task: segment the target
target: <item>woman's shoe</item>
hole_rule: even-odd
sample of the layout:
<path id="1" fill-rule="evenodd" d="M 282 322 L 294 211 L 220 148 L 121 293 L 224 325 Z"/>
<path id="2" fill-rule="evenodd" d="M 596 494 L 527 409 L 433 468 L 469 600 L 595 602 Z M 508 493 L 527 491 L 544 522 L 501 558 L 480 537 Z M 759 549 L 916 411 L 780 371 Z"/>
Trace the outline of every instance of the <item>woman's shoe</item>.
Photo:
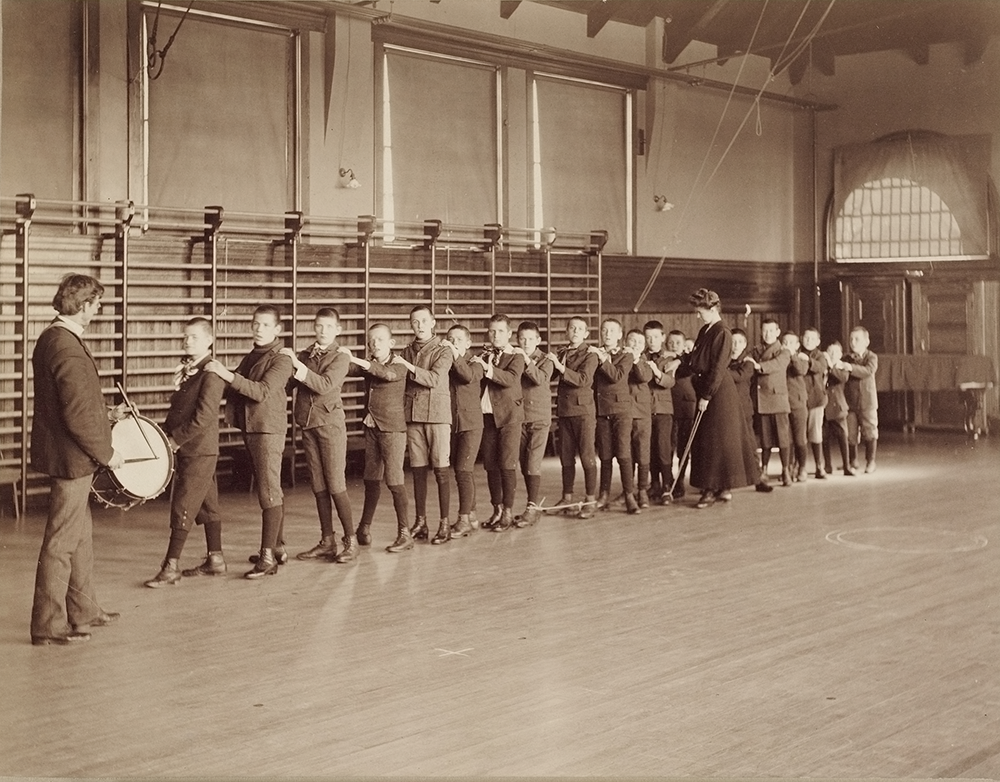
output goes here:
<path id="1" fill-rule="evenodd" d="M 714 495 L 717 500 L 723 502 L 730 502 L 733 497 L 732 492 L 728 490 L 720 490 Z"/>
<path id="2" fill-rule="evenodd" d="M 710 507 L 716 501 L 716 497 L 714 493 L 710 491 L 704 491 L 695 506 L 698 509 L 702 509 Z"/>

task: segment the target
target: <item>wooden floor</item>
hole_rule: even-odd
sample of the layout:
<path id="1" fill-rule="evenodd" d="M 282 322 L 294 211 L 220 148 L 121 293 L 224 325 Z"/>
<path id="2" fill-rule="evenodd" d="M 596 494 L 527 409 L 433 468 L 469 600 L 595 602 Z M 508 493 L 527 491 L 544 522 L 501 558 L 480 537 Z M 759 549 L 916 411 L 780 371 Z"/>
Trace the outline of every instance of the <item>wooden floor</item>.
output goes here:
<path id="1" fill-rule="evenodd" d="M 886 435 L 876 475 L 813 480 L 766 495 L 740 490 L 732 504 L 699 511 L 685 504 L 645 511 L 638 518 L 607 511 L 591 522 L 551 516 L 532 529 L 474 537 L 393 556 L 382 551 L 394 531 L 387 493 L 375 525 L 375 544 L 352 566 L 291 561 L 277 576 L 251 583 L 240 577 L 259 536 L 258 514 L 251 494 L 226 494 L 228 576 L 150 591 L 141 584 L 157 571 L 167 540 L 166 502 L 95 514 L 98 593 L 104 607 L 123 616 L 81 647 L 31 647 L 28 630 L 34 567 L 44 521 L 38 511 L 17 526 L 8 514 L 0 523 L 0 776 L 171 778 L 425 776 L 1000 778 L 1000 437 L 971 442 L 959 434 Z M 290 492 L 286 536 L 294 553 L 319 539 L 311 495 L 302 484 Z M 196 564 L 205 549 L 200 530 L 190 540 L 181 566 Z M 551 498 L 558 495 L 558 464 L 548 461 L 542 489 Z M 351 481 L 358 512 L 361 482 Z"/>

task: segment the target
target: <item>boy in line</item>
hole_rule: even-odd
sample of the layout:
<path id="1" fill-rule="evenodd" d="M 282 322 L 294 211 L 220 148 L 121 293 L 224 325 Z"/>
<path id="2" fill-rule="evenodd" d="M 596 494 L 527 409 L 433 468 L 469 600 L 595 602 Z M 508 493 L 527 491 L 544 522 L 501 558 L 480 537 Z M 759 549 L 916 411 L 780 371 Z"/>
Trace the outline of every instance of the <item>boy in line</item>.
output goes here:
<path id="1" fill-rule="evenodd" d="M 830 368 L 827 377 L 827 403 L 824 411 L 825 427 L 823 443 L 824 466 L 826 475 L 833 472 L 831 453 L 831 444 L 837 442 L 841 454 L 844 476 L 854 476 L 855 472 L 851 465 L 848 443 L 848 433 L 847 428 L 848 406 L 845 394 L 845 386 L 850 375 L 846 368 L 842 368 L 843 349 L 840 341 L 834 341 L 828 345 L 826 352 L 828 364 Z"/>
<path id="2" fill-rule="evenodd" d="M 672 495 L 663 494 L 662 504 L 668 504 L 674 499 L 684 498 L 685 492 L 684 482 L 687 465 L 680 463 L 685 448 L 690 438 L 698 401 L 690 375 L 677 379 L 672 389 L 674 414 L 673 420 L 671 465 L 675 453 L 678 460 L 678 474 Z M 685 334 L 679 330 L 671 330 L 667 336 L 666 348 L 668 359 L 678 361 L 687 351 Z"/>
<path id="3" fill-rule="evenodd" d="M 404 410 L 406 372 L 392 360 L 395 343 L 390 327 L 382 322 L 369 326 L 367 337 L 368 358 L 355 358 L 348 348 L 341 346 L 338 351 L 348 356 L 351 364 L 350 373 L 363 375 L 365 388 L 365 414 L 362 422 L 365 442 L 365 463 L 363 479 L 365 489 L 363 510 L 357 531 L 359 545 L 367 546 L 371 544 L 371 526 L 381 493 L 381 483 L 383 478 L 392 497 L 397 524 L 397 538 L 385 551 L 395 553 L 412 549 L 414 544 L 407 520 L 408 504 L 404 483 L 404 464 L 407 441 L 407 427 Z"/>
<path id="4" fill-rule="evenodd" d="M 450 536 L 449 508 L 450 504 L 451 396 L 448 377 L 454 354 L 435 333 L 436 320 L 429 306 L 419 305 L 411 309 L 409 319 L 414 338 L 393 361 L 407 370 L 406 381 L 405 413 L 407 424 L 407 448 L 412 474 L 416 519 L 411 531 L 414 540 L 426 540 L 429 536 L 426 515 L 428 470 L 433 468 L 438 490 L 440 526 L 436 537 L 439 543 L 446 542 Z"/>
<path id="5" fill-rule="evenodd" d="M 284 513 L 283 494 L 281 484 L 281 466 L 288 424 L 286 387 L 292 375 L 292 361 L 282 353 L 280 313 L 274 305 L 262 304 L 254 310 L 251 323 L 253 346 L 233 373 L 215 358 L 205 364 L 205 370 L 218 375 L 228 384 L 225 392 L 227 423 L 241 430 L 250 459 L 262 516 L 261 547 L 258 555 L 250 558 L 255 567 L 243 575 L 247 580 L 277 574 L 278 565 L 287 562 L 282 536 Z"/>
<path id="6" fill-rule="evenodd" d="M 796 481 L 803 482 L 807 479 L 807 456 L 808 452 L 807 435 L 808 412 L 806 378 L 809 367 L 809 358 L 800 352 L 800 341 L 798 335 L 791 332 L 785 332 L 781 337 L 782 347 L 789 353 L 789 363 L 786 373 L 786 380 L 789 402 L 789 421 L 793 451 L 793 476 Z"/>
<path id="7" fill-rule="evenodd" d="M 452 405 L 451 460 L 454 470 L 458 493 L 458 518 L 450 533 L 452 539 L 464 537 L 479 527 L 474 515 L 476 500 L 476 488 L 473 471 L 480 448 L 483 433 L 484 421 L 481 406 L 481 383 L 483 376 L 483 367 L 477 362 L 471 361 L 470 349 L 472 342 L 471 331 L 465 326 L 456 324 L 449 329 L 444 343 L 453 351 L 453 362 L 449 372 L 450 389 Z"/>
<path id="8" fill-rule="evenodd" d="M 675 373 L 680 361 L 669 357 L 665 349 L 666 336 L 663 324 L 657 320 L 651 320 L 644 325 L 643 330 L 647 348 L 645 360 L 649 367 L 652 377 L 650 381 L 651 401 L 650 482 L 649 494 L 651 502 L 662 502 L 664 494 L 673 484 L 672 447 L 674 407 L 672 390 L 676 381 Z"/>
<path id="9" fill-rule="evenodd" d="M 144 584 L 152 589 L 178 583 L 182 576 L 212 576 L 226 573 L 227 567 L 223 556 L 221 535 L 222 521 L 219 504 L 216 471 L 219 452 L 219 413 L 225 384 L 218 375 L 203 371 L 210 359 L 214 336 L 211 322 L 202 316 L 187 321 L 183 330 L 183 357 L 174 374 L 174 391 L 163 427 L 175 457 L 175 472 L 171 494 L 170 525 L 171 530 L 167 551 L 159 573 Z M 178 562 L 193 522 L 203 525 L 207 548 L 206 560 L 197 567 L 180 571 Z"/>
<path id="10" fill-rule="evenodd" d="M 293 366 L 293 386 L 297 387 L 293 409 L 294 420 L 302 432 L 303 446 L 316 504 L 322 537 L 316 546 L 297 555 L 298 560 L 325 558 L 337 563 L 351 562 L 357 555 L 357 544 L 346 480 L 347 434 L 342 397 L 342 387 L 350 367 L 350 357 L 340 352 L 336 339 L 342 331 L 339 313 L 335 309 L 326 307 L 318 310 L 314 320 L 315 343 L 297 355 L 290 347 L 280 351 L 291 359 Z M 344 550 L 338 554 L 332 519 L 334 506 L 342 526 Z"/>
<path id="11" fill-rule="evenodd" d="M 761 450 L 761 475 L 756 487 L 759 492 L 771 492 L 773 488 L 768 481 L 768 469 L 772 448 L 777 444 L 782 470 L 782 484 L 789 487 L 792 482 L 790 470 L 791 460 L 791 437 L 789 417 L 790 406 L 788 397 L 787 376 L 790 355 L 779 342 L 780 326 L 774 318 L 766 318 L 761 325 L 761 343 L 752 349 L 751 356 L 756 370 L 751 389 L 755 412 L 754 428 Z"/>
<path id="12" fill-rule="evenodd" d="M 826 476 L 823 467 L 822 450 L 825 408 L 827 400 L 826 395 L 826 382 L 829 369 L 826 355 L 819 347 L 821 340 L 819 330 L 811 327 L 804 330 L 802 336 L 802 352 L 809 358 L 809 367 L 805 377 L 807 401 L 807 439 L 813 454 L 815 466 L 815 477 L 823 480 Z"/>
<path id="13" fill-rule="evenodd" d="M 862 326 L 854 326 L 849 335 L 851 353 L 839 363 L 839 368 L 847 370 L 850 376 L 845 387 L 845 394 L 848 406 L 848 444 L 853 449 L 851 467 L 857 469 L 856 445 L 859 441 L 864 445 L 866 462 L 865 473 L 874 473 L 876 468 L 876 454 L 878 439 L 878 402 L 875 379 L 878 366 L 878 355 L 869 349 L 870 339 L 868 330 Z"/>
<path id="14" fill-rule="evenodd" d="M 631 352 L 634 358 L 633 365 L 628 377 L 628 384 L 632 405 L 630 440 L 631 459 L 637 470 L 636 498 L 638 509 L 649 508 L 650 470 L 650 455 L 652 424 L 652 393 L 650 385 L 653 375 L 650 363 L 644 360 L 643 356 L 646 346 L 644 332 L 637 329 L 630 329 L 626 335 L 625 349 Z"/>
<path id="15" fill-rule="evenodd" d="M 523 414 L 521 379 L 524 369 L 524 356 L 516 352 L 510 342 L 512 327 L 508 315 L 494 314 L 490 320 L 488 330 L 489 347 L 482 355 L 472 358 L 483 368 L 481 407 L 484 423 L 481 452 L 487 475 L 490 497 L 494 510 L 484 527 L 496 532 L 506 531 L 514 524 L 513 507 L 516 491 L 516 479 Z"/>
<path id="16" fill-rule="evenodd" d="M 521 528 L 535 524 L 540 516 L 541 492 L 541 469 L 551 424 L 552 406 L 550 383 L 554 368 L 553 364 L 540 349 L 541 338 L 539 325 L 532 321 L 522 321 L 518 327 L 515 351 L 524 357 L 525 367 L 521 378 L 524 418 L 521 430 L 519 460 L 527 495 L 525 512 L 515 519 L 515 525 Z"/>
<path id="17" fill-rule="evenodd" d="M 636 357 L 632 351 L 622 347 L 622 325 L 617 319 L 607 318 L 601 324 L 601 347 L 592 349 L 599 361 L 594 378 L 594 388 L 597 410 L 596 430 L 598 456 L 600 460 L 600 475 L 598 507 L 603 509 L 610 506 L 610 493 L 614 458 L 618 461 L 627 513 L 634 514 L 639 512 L 638 504 L 635 496 L 630 443 L 632 415 L 632 402 L 627 381 Z"/>
<path id="18" fill-rule="evenodd" d="M 562 496 L 558 504 L 565 505 L 573 503 L 576 459 L 579 455 L 584 475 L 585 498 L 578 516 L 585 519 L 594 518 L 596 506 L 597 474 L 595 441 L 596 433 L 596 405 L 593 389 L 593 380 L 598 361 L 597 355 L 591 352 L 586 343 L 590 331 L 585 318 L 574 316 L 568 320 L 566 329 L 567 345 L 556 353 L 550 352 L 546 355 L 559 375 L 556 410 L 558 425 L 558 437 L 562 478 Z"/>

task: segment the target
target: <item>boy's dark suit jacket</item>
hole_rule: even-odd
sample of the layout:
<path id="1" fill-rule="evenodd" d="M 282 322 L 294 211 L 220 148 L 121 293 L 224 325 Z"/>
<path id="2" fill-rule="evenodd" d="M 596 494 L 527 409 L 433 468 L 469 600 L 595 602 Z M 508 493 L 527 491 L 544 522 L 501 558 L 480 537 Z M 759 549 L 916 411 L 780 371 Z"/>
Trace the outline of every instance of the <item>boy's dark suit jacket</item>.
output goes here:
<path id="1" fill-rule="evenodd" d="M 297 425 L 305 430 L 332 423 L 334 410 L 343 410 L 341 392 L 351 364 L 349 356 L 339 352 L 337 344 L 333 342 L 324 353 L 310 359 L 311 348 L 301 351 L 297 357 L 308 367 L 305 379 L 293 382 L 297 389 L 293 412 L 294 419 Z"/>
<path id="2" fill-rule="evenodd" d="M 853 411 L 860 411 L 877 410 L 878 404 L 875 377 L 878 366 L 878 357 L 874 352 L 867 350 L 864 355 L 850 354 L 845 357 L 844 361 L 852 365 L 850 376 L 845 385 L 845 395 L 849 409 Z"/>
<path id="3" fill-rule="evenodd" d="M 600 363 L 595 373 L 593 386 L 596 399 L 597 412 L 599 416 L 626 414 L 631 415 L 632 403 L 628 380 L 634 361 L 632 354 L 620 348 L 617 353 L 613 354 L 606 360 Z"/>
<path id="4" fill-rule="evenodd" d="M 524 423 L 550 423 L 552 414 L 552 403 L 550 382 L 554 369 L 553 365 L 542 351 L 536 348 L 529 360 L 525 361 L 525 368 L 521 378 L 524 418 Z"/>
<path id="5" fill-rule="evenodd" d="M 225 395 L 227 399 L 226 419 L 229 424 L 240 428 L 245 432 L 278 434 L 287 432 L 288 423 L 286 386 L 293 373 L 291 358 L 279 353 L 281 346 L 280 341 L 268 353 L 249 369 L 246 377 L 237 372 Z M 241 406 L 246 415 L 242 420 L 238 411 Z"/>
<path id="6" fill-rule="evenodd" d="M 652 371 L 643 355 L 638 361 L 634 363 L 628 377 L 629 391 L 632 401 L 632 417 L 650 419 L 652 414 L 652 392 L 649 384 L 653 377 Z"/>
<path id="7" fill-rule="evenodd" d="M 481 402 L 481 383 L 484 371 L 481 365 L 476 362 L 471 362 L 468 354 L 454 358 L 450 373 L 450 382 L 452 405 L 452 432 L 460 432 L 481 430 L 484 426 Z"/>
<path id="8" fill-rule="evenodd" d="M 198 371 L 183 381 L 171 397 L 169 409 L 163 426 L 164 430 L 179 446 L 178 453 L 185 455 L 217 455 L 219 451 L 219 412 L 226 383 L 216 374 L 204 371 L 204 366 L 213 358 L 209 355 L 195 365 Z"/>
<path id="9" fill-rule="evenodd" d="M 400 365 L 393 365 L 391 355 L 387 364 L 383 364 L 374 359 L 370 359 L 370 369 L 364 370 L 355 365 L 351 366 L 350 374 L 362 374 L 364 378 L 367 414 L 373 419 L 378 430 L 382 432 L 405 432 L 407 427 L 404 411 L 404 407 L 407 371 Z"/>
<path id="10" fill-rule="evenodd" d="M 676 382 L 675 372 L 666 372 L 665 366 L 675 359 L 673 354 L 668 354 L 662 350 L 655 354 L 649 353 L 643 359 L 653 361 L 662 374 L 661 378 L 651 377 L 650 386 L 652 397 L 652 415 L 668 414 L 672 415 L 674 411 L 673 388 Z"/>
<path id="11" fill-rule="evenodd" d="M 777 341 L 768 346 L 758 345 L 752 349 L 752 355 L 761 366 L 761 370 L 756 373 L 751 389 L 755 412 L 759 414 L 773 414 L 790 412 L 787 384 L 787 370 L 790 360 L 790 354 Z"/>
<path id="12" fill-rule="evenodd" d="M 557 389 L 557 416 L 568 417 L 587 415 L 596 415 L 596 406 L 593 389 L 594 376 L 598 363 L 598 356 L 590 352 L 588 345 L 584 344 L 574 349 L 567 347 L 560 351 L 560 362 L 565 365 L 565 369 L 561 374 Z"/>
<path id="13" fill-rule="evenodd" d="M 521 380 L 525 363 L 524 357 L 518 353 L 501 353 L 499 359 L 499 363 L 493 366 L 491 379 L 484 375 L 482 382 L 482 389 L 488 392 L 492 406 L 495 425 L 499 428 L 514 423 L 520 424 L 523 420 L 523 406 Z"/>
<path id="14" fill-rule="evenodd" d="M 31 437 L 31 465 L 36 471 L 55 477 L 71 479 L 93 474 L 99 466 L 108 464 L 114 453 L 107 410 L 95 362 L 79 337 L 56 320 L 40 334 L 32 355 L 34 374 L 34 401 Z"/>

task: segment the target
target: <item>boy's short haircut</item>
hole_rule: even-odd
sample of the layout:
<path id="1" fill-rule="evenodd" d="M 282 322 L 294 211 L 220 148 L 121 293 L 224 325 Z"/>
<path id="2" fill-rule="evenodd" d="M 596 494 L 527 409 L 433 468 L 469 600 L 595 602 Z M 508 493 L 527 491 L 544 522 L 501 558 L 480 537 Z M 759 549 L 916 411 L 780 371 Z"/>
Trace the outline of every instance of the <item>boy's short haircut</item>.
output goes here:
<path id="1" fill-rule="evenodd" d="M 390 337 L 392 336 L 392 330 L 388 324 L 383 322 L 377 322 L 369 326 L 368 330 L 367 330 L 369 334 L 378 329 L 383 329 L 387 332 Z"/>
<path id="2" fill-rule="evenodd" d="M 773 324 L 780 327 L 780 325 L 777 320 L 777 319 L 771 316 L 768 316 L 761 321 L 761 327 L 765 326 L 763 325 Z"/>
<path id="3" fill-rule="evenodd" d="M 522 332 L 529 331 L 534 331 L 540 338 L 540 328 L 536 322 L 528 320 L 520 322 L 517 328 L 517 333 L 519 336 Z"/>
<path id="4" fill-rule="evenodd" d="M 623 324 L 617 319 L 612 317 L 609 317 L 602 319 L 601 324 L 602 326 L 606 324 L 611 323 L 617 324 L 620 330 L 624 331 Z"/>
<path id="5" fill-rule="evenodd" d="M 512 327 L 512 322 L 509 316 L 505 314 L 500 313 L 496 313 L 491 316 L 489 323 L 505 323 L 509 329 L 513 328 Z"/>
<path id="6" fill-rule="evenodd" d="M 864 334 L 866 338 L 871 338 L 868 330 L 865 326 L 857 325 L 852 328 L 850 333 L 860 332 Z"/>
<path id="7" fill-rule="evenodd" d="M 630 328 L 627 332 L 625 336 L 626 340 L 630 336 L 634 334 L 645 339 L 643 331 L 637 328 Z"/>
<path id="8" fill-rule="evenodd" d="M 781 340 L 783 341 L 788 338 L 794 338 L 799 341 L 799 335 L 794 332 L 786 331 L 781 334 Z"/>
<path id="9" fill-rule="evenodd" d="M 819 338 L 820 334 L 820 330 L 816 327 L 811 326 L 804 329 L 802 333 L 803 337 L 807 332 L 811 332 L 815 333 Z"/>
<path id="10" fill-rule="evenodd" d="M 687 338 L 683 331 L 677 329 L 673 329 L 668 332 L 667 336 L 679 336 L 683 338 Z"/>
<path id="11" fill-rule="evenodd" d="M 197 316 L 190 319 L 185 323 L 185 327 L 196 326 L 200 328 L 207 336 L 214 338 L 214 331 L 210 320 L 202 316 Z"/>
<path id="12" fill-rule="evenodd" d="M 432 318 L 435 318 L 433 311 L 429 305 L 425 304 L 419 304 L 410 309 L 409 316 L 411 319 L 413 315 L 419 312 L 424 311 L 428 312 Z"/>
<path id="13" fill-rule="evenodd" d="M 827 345 L 827 349 L 834 346 L 835 345 L 843 350 L 843 346 L 841 342 L 838 340 L 833 340 Z"/>
<path id="14" fill-rule="evenodd" d="M 323 307 L 316 312 L 315 320 L 322 318 L 332 318 L 340 322 L 340 317 L 339 313 L 335 308 L 329 307 Z"/>
<path id="15" fill-rule="evenodd" d="M 745 338 L 747 338 L 747 332 L 741 328 L 737 327 L 731 330 L 732 336 L 741 335 Z"/>
<path id="16" fill-rule="evenodd" d="M 656 330 L 664 331 L 664 325 L 658 320 L 649 320 L 643 325 L 642 329 L 643 331 Z"/>
<path id="17" fill-rule="evenodd" d="M 276 306 L 269 304 L 262 304 L 257 306 L 253 312 L 253 316 L 264 314 L 270 314 L 273 318 L 276 325 L 281 325 L 281 315 Z"/>
<path id="18" fill-rule="evenodd" d="M 574 321 L 578 321 L 581 323 L 589 330 L 590 326 L 586 318 L 582 316 L 578 315 L 572 315 L 567 320 L 567 326 Z"/>
<path id="19" fill-rule="evenodd" d="M 450 327 L 447 332 L 449 334 L 456 331 L 463 333 L 471 342 L 472 337 L 471 332 L 469 328 L 463 325 L 459 324 L 455 324 Z"/>

